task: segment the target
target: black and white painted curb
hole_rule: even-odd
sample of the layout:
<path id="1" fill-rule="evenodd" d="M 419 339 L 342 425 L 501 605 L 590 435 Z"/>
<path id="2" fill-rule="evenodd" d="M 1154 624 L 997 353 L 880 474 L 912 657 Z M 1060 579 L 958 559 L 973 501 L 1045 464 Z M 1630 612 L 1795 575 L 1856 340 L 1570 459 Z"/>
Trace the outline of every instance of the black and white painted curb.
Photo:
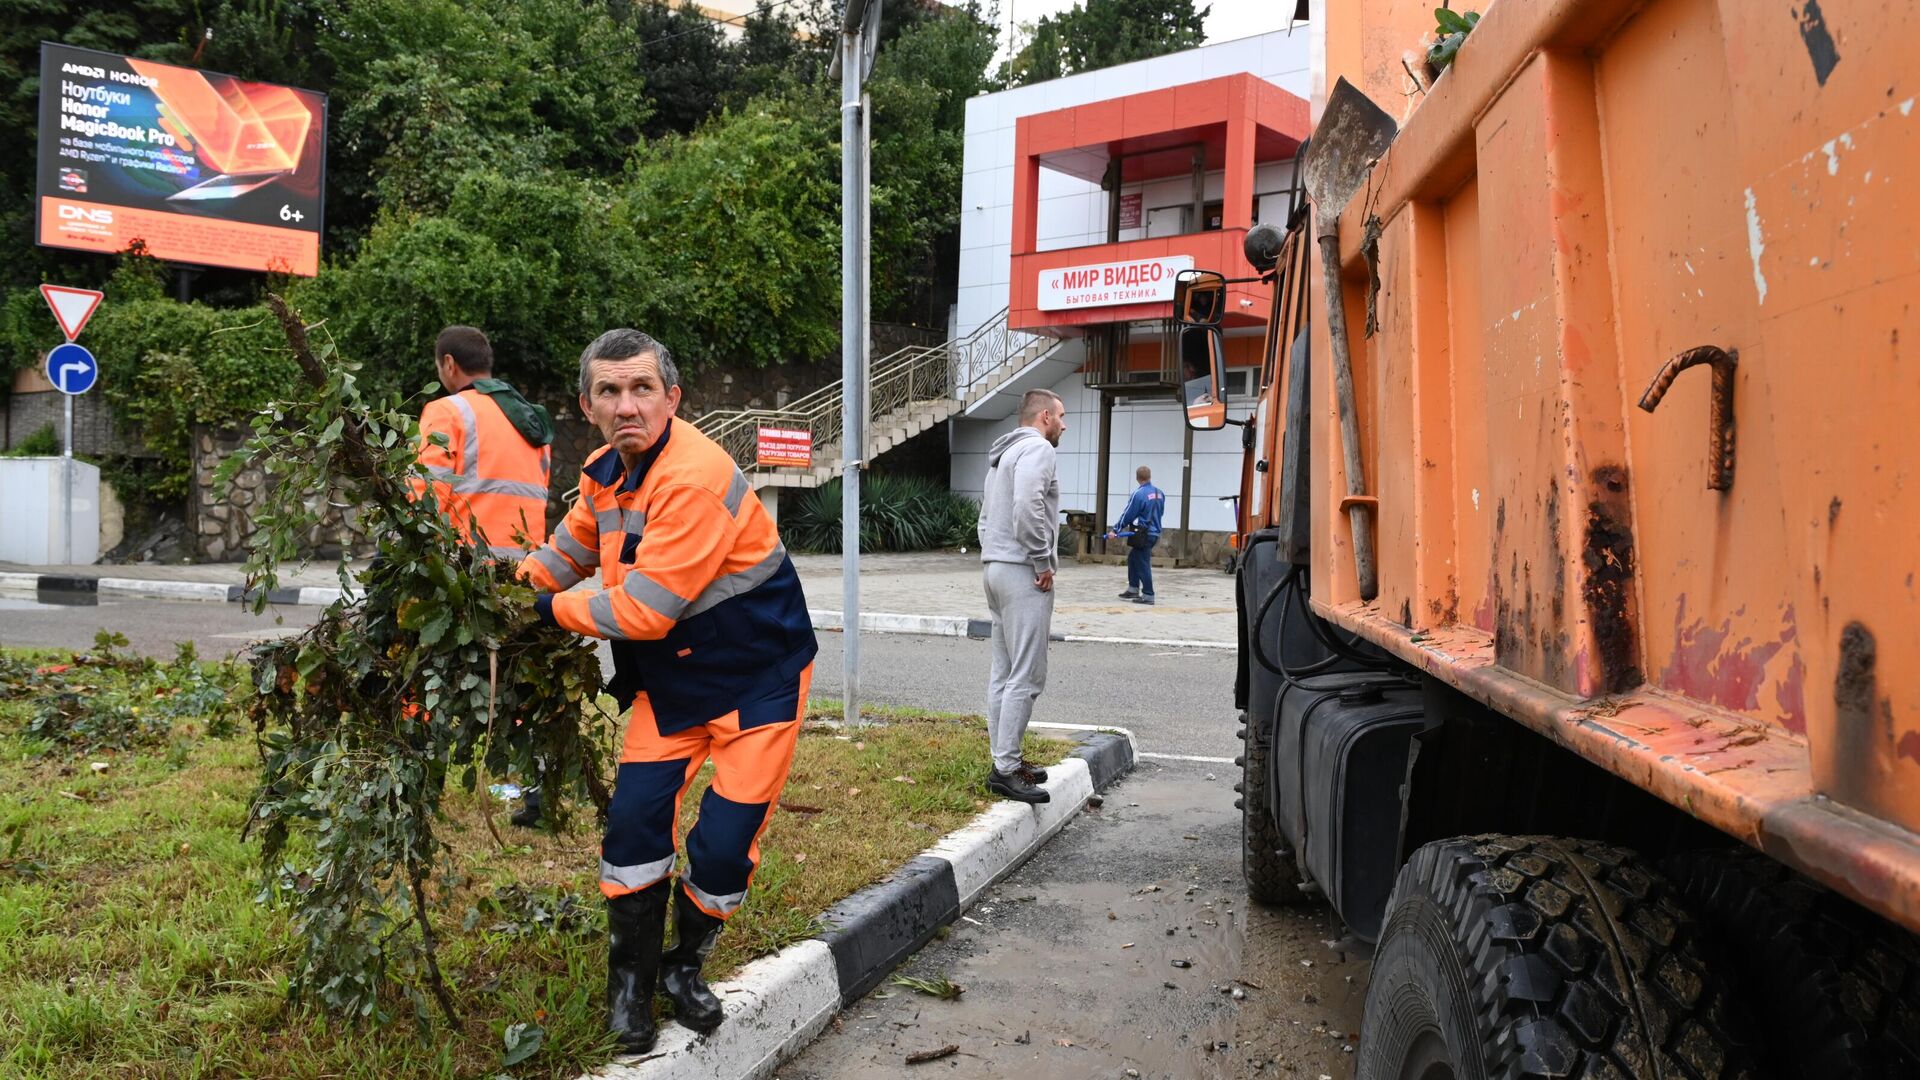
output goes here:
<path id="1" fill-rule="evenodd" d="M 48 593 L 89 594 L 104 598 L 189 600 L 239 602 L 252 599 L 259 593 L 237 584 L 206 582 L 126 578 L 43 575 L 0 571 L 0 594 L 18 595 Z M 309 587 L 269 589 L 266 594 L 269 604 L 327 606 L 342 597 L 344 591 L 337 587 Z"/>
<path id="2" fill-rule="evenodd" d="M 102 599 L 157 599 L 241 602 L 259 595 L 237 584 L 127 578 L 44 575 L 0 571 L 0 596 L 34 596 L 43 593 L 94 595 Z M 985 639 L 991 636 L 991 621 L 977 617 L 863 612 L 860 617 L 860 630 L 865 633 L 896 633 Z M 1233 643 L 1173 639 L 1112 637 L 1053 634 L 1052 640 L 1064 642 L 1145 645 L 1189 649 L 1234 649 Z M 270 605 L 329 605 L 343 597 L 340 587 L 309 587 L 269 589 L 265 597 Z M 809 613 L 815 630 L 845 630 L 845 620 L 841 611 L 811 609 Z"/>
<path id="3" fill-rule="evenodd" d="M 840 902 L 822 916 L 823 935 L 747 965 L 735 979 L 713 986 L 725 1004 L 726 1020 L 711 1036 L 701 1037 L 676 1024 L 664 1024 L 656 1049 L 648 1055 L 616 1062 L 588 1075 L 590 1080 L 761 1080 L 811 1042 L 841 1008 L 852 1004 L 975 902 L 987 888 L 1020 866 L 1084 807 L 1088 799 L 1131 770 L 1136 756 L 1131 733 L 1115 730 L 1079 733 L 1080 748 L 1048 770 L 1050 802 L 1035 806 L 1003 800 L 910 861 L 888 879 Z"/>

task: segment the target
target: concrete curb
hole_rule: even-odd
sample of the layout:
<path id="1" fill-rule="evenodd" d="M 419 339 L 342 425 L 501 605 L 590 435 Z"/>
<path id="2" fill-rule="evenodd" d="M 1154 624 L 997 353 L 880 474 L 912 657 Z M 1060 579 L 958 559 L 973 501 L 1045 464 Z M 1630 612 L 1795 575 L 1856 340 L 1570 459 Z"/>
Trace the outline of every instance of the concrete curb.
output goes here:
<path id="1" fill-rule="evenodd" d="M 713 1035 L 702 1038 L 674 1023 L 664 1023 L 655 1051 L 587 1074 L 593 1080 L 761 1080 L 809 1044 L 839 1011 L 878 985 L 892 970 L 970 906 L 989 887 L 1023 864 L 1100 790 L 1130 771 L 1136 756 L 1131 733 L 1117 730 L 1079 733 L 1080 748 L 1049 770 L 1050 803 L 1034 806 L 1003 800 L 913 859 L 891 877 L 840 902 L 822 916 L 823 934 L 750 964 L 735 979 L 713 986 L 725 1005 L 727 1020 Z"/>
<path id="2" fill-rule="evenodd" d="M 160 599 L 182 601 L 242 602 L 257 597 L 239 585 L 209 582 L 103 577 L 96 578 L 0 572 L 0 596 L 27 596 L 43 592 L 98 595 L 101 599 Z M 975 617 L 862 612 L 859 627 L 865 633 L 893 633 L 985 639 L 991 636 L 992 621 Z M 1050 640 L 1071 643 L 1147 645 L 1175 648 L 1231 650 L 1238 647 L 1231 643 L 1192 640 L 1068 635 L 1055 633 Z M 278 606 L 327 606 L 344 596 L 340 587 L 277 588 L 267 593 L 267 603 Z M 841 611 L 809 609 L 815 630 L 845 630 L 844 616 Z"/>

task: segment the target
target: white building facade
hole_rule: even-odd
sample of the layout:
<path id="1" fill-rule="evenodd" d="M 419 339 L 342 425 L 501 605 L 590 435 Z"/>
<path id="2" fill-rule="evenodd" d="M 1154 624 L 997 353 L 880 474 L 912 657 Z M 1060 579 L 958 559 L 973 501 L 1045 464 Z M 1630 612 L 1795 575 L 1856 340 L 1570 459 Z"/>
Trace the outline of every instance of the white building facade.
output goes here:
<path id="1" fill-rule="evenodd" d="M 1135 486 L 1135 468 L 1145 464 L 1169 497 L 1165 527 L 1230 533 L 1241 468 L 1240 429 L 1192 433 L 1190 442 L 1172 384 L 1177 370 L 1171 339 L 1171 278 L 1179 267 L 1219 270 L 1232 278 L 1253 274 L 1239 250 L 1247 228 L 1259 220 L 1284 224 L 1298 144 L 1306 135 L 1310 68 L 1308 27 L 1302 26 L 978 97 L 967 101 L 959 281 L 952 331 L 960 337 L 1004 319 L 1012 331 L 1056 336 L 1062 344 L 949 423 L 951 487 L 977 498 L 982 490 L 989 444 L 1015 424 L 1018 396 L 1039 386 L 1058 392 L 1069 411 L 1059 459 L 1063 509 L 1096 511 L 1100 526 L 1115 520 Z M 1230 415 L 1250 415 L 1270 292 L 1256 282 L 1230 291 L 1227 319 Z M 1140 288 L 1101 289 L 1103 272 Z M 1109 450 L 1102 484 L 1100 450 L 1104 411 Z"/>

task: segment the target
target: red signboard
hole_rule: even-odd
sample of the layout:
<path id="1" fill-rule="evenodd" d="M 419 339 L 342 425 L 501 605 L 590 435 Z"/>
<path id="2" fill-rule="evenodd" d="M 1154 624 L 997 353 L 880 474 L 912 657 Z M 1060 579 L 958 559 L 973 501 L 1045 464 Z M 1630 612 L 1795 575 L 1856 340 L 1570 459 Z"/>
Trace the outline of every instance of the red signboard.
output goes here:
<path id="1" fill-rule="evenodd" d="M 1139 192 L 1121 195 L 1118 219 L 1118 229 L 1135 229 L 1141 226 L 1143 194 Z"/>
<path id="2" fill-rule="evenodd" d="M 812 464 L 812 434 L 808 430 L 759 427 L 757 433 L 757 463 L 762 466 L 811 468 Z"/>
<path id="3" fill-rule="evenodd" d="M 318 271 L 322 220 L 326 99 L 319 93 L 119 55 L 44 43 L 41 54 L 40 113 L 36 202 L 40 245 L 113 254 L 139 243 L 155 258 L 185 263 L 312 276 Z"/>

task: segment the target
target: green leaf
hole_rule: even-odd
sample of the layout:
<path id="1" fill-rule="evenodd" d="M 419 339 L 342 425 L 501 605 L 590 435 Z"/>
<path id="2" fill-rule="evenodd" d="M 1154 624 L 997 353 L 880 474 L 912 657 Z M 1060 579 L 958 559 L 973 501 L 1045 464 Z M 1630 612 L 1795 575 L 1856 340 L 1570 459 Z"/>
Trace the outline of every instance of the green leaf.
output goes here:
<path id="1" fill-rule="evenodd" d="M 441 607 L 435 611 L 420 630 L 420 643 L 424 648 L 436 645 L 450 628 L 452 620 L 452 612 L 450 608 Z"/>
<path id="2" fill-rule="evenodd" d="M 502 1060 L 503 1067 L 511 1067 L 525 1061 L 537 1053 L 541 1046 L 545 1034 L 544 1029 L 535 1024 L 517 1023 L 506 1028 L 504 1035 L 506 1050 Z"/>
<path id="3" fill-rule="evenodd" d="M 1459 32 L 1463 33 L 1471 30 L 1474 25 L 1461 15 L 1446 8 L 1436 8 L 1433 13 L 1439 30 L 1448 33 Z"/>

